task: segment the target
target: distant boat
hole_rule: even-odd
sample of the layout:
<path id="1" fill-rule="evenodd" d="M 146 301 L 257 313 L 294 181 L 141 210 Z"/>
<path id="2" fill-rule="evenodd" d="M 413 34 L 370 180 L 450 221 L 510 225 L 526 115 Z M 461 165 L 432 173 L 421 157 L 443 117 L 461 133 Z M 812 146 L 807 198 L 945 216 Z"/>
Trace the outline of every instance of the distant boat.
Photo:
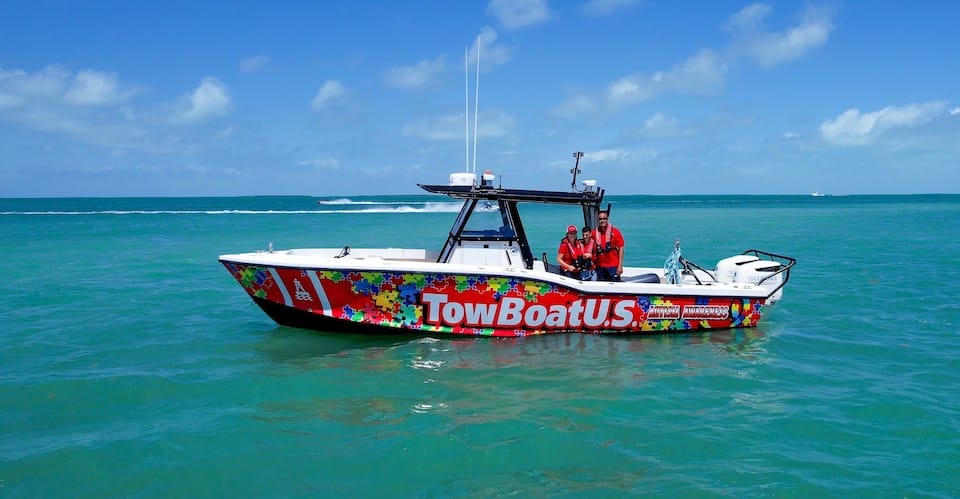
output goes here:
<path id="1" fill-rule="evenodd" d="M 824 197 L 829 195 L 823 193 L 817 192 L 816 191 L 811 193 L 811 196 L 816 197 Z"/>

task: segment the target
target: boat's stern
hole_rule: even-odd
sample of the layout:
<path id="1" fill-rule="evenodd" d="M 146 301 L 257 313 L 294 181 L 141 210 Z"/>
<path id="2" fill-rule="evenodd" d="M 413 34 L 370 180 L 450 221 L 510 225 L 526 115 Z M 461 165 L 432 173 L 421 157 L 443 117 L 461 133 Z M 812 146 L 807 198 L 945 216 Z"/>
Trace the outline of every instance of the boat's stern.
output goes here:
<path id="1" fill-rule="evenodd" d="M 741 254 L 726 258 L 719 261 L 713 273 L 717 281 L 723 283 L 756 285 L 768 290 L 766 304 L 772 304 L 776 302 L 782 297 L 783 289 L 789 278 L 791 269 L 797 263 L 794 258 L 758 250 L 752 249 Z"/>

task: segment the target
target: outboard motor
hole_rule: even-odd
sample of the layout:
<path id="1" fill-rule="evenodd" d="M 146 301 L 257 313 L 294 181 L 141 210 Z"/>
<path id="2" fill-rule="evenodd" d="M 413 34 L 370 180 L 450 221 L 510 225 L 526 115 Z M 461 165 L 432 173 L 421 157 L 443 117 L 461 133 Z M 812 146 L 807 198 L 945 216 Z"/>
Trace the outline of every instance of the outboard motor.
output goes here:
<path id="1" fill-rule="evenodd" d="M 720 260 L 717 265 L 714 273 L 716 281 L 723 283 L 731 283 L 735 282 L 735 278 L 738 268 L 743 264 L 760 260 L 757 256 L 753 255 L 740 254 Z"/>
<path id="2" fill-rule="evenodd" d="M 743 263 L 737 267 L 734 282 L 758 285 L 771 291 L 776 290 L 767 300 L 767 303 L 773 304 L 780 299 L 782 294 L 783 273 L 772 275 L 781 269 L 781 264 L 775 261 L 763 260 L 758 260 Z"/>

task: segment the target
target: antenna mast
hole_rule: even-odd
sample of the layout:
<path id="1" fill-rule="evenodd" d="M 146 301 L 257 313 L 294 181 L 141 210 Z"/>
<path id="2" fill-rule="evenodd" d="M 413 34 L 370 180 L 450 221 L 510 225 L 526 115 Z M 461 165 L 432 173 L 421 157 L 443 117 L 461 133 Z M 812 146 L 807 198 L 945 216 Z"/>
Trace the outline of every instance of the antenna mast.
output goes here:
<path id="1" fill-rule="evenodd" d="M 475 117 L 474 131 L 473 166 L 473 173 L 476 174 L 476 164 L 477 142 L 478 131 L 479 97 L 479 82 L 480 60 L 480 49 L 479 36 L 476 40 L 477 46 L 477 64 L 476 85 L 475 110 L 474 119 Z"/>
<path id="2" fill-rule="evenodd" d="M 465 59 L 464 57 L 465 65 L 465 172 L 470 173 L 470 155 L 469 132 L 469 63 L 468 58 L 469 48 L 465 45 Z"/>
<path id="3" fill-rule="evenodd" d="M 575 164 L 574 168 L 569 171 L 573 174 L 573 178 L 571 184 L 572 191 L 576 191 L 576 182 L 577 174 L 582 172 L 579 168 L 579 163 L 580 159 L 584 156 L 583 152 L 578 151 L 573 153 L 573 157 L 575 158 Z"/>

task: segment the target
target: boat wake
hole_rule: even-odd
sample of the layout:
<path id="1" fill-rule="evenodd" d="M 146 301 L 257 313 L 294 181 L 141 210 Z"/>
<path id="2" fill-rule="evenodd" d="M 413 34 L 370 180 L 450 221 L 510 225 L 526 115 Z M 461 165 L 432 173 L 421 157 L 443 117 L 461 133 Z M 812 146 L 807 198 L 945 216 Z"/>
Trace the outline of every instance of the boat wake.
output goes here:
<path id="1" fill-rule="evenodd" d="M 462 205 L 459 203 L 426 203 L 419 205 L 409 203 L 405 203 L 399 206 L 386 206 L 366 208 L 350 209 L 320 210 L 314 211 L 314 213 L 337 214 L 378 214 L 401 213 L 454 213 L 459 211 Z"/>
<path id="2" fill-rule="evenodd" d="M 399 214 L 416 213 L 455 213 L 459 211 L 462 203 L 403 203 L 396 206 L 384 206 L 386 203 L 370 202 L 359 202 L 350 204 L 365 205 L 376 205 L 375 207 L 361 208 L 303 210 L 153 210 L 101 210 L 79 211 L 2 211 L 0 215 L 15 216 L 70 216 L 125 215 L 262 215 L 337 214 L 386 214 L 395 213 Z"/>
<path id="3" fill-rule="evenodd" d="M 412 204 L 408 201 L 355 201 L 348 198 L 339 198 L 341 199 L 322 200 L 318 200 L 316 204 L 323 205 L 399 205 Z"/>

